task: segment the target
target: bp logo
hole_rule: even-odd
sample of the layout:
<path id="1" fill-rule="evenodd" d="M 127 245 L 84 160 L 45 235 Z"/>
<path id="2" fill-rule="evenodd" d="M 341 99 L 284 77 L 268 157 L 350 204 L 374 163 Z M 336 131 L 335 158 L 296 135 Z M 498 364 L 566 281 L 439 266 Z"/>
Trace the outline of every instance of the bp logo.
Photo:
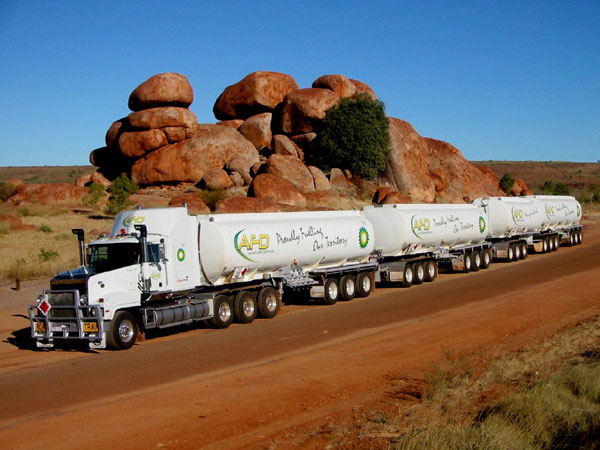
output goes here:
<path id="1" fill-rule="evenodd" d="M 185 258 L 185 252 L 181 247 L 177 252 L 177 258 L 181 263 Z"/>
<path id="2" fill-rule="evenodd" d="M 368 244 L 369 240 L 369 236 L 368 231 L 363 226 L 359 231 L 359 237 L 358 235 L 359 240 L 359 244 L 361 248 L 365 248 Z"/>
<path id="3" fill-rule="evenodd" d="M 484 232 L 486 228 L 486 224 L 485 219 L 481 216 L 480 215 L 479 222 L 479 229 L 482 234 Z"/>
<path id="4" fill-rule="evenodd" d="M 577 205 L 577 216 L 580 216 L 581 214 L 581 210 L 579 205 Z"/>

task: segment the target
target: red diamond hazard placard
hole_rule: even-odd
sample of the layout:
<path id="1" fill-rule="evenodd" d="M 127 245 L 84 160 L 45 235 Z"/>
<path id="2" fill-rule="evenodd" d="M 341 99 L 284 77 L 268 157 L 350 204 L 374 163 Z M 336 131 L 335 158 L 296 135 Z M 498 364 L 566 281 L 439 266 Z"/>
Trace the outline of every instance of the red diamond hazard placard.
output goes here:
<path id="1" fill-rule="evenodd" d="M 52 308 L 51 307 L 50 303 L 46 300 L 45 299 L 41 301 L 38 306 L 38 310 L 42 312 L 45 315 L 47 315 L 48 311 Z"/>

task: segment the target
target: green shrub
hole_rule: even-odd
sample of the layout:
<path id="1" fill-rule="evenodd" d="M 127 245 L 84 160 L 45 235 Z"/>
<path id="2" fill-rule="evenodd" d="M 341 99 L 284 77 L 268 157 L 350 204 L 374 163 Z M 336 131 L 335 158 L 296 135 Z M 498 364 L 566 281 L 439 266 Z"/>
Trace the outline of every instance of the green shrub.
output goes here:
<path id="1" fill-rule="evenodd" d="M 40 231 L 45 233 L 49 233 L 53 232 L 53 230 L 50 226 L 43 224 L 37 229 Z"/>
<path id="2" fill-rule="evenodd" d="M 0 183 L 0 201 L 5 201 L 7 200 L 17 192 L 17 188 L 13 185 L 8 183 Z"/>
<path id="3" fill-rule="evenodd" d="M 227 197 L 227 192 L 221 188 L 217 190 L 204 190 L 198 191 L 198 195 L 207 206 L 214 212 L 217 203 L 224 198 Z"/>
<path id="4" fill-rule="evenodd" d="M 515 179 L 513 175 L 507 172 L 502 177 L 499 182 L 501 188 L 505 193 L 509 194 L 511 191 L 514 185 L 515 181 Z"/>
<path id="5" fill-rule="evenodd" d="M 385 158 L 390 149 L 389 122 L 385 114 L 383 101 L 373 100 L 368 94 L 361 94 L 355 99 L 344 98 L 336 105 L 327 110 L 326 117 L 317 131 L 316 150 L 314 154 L 308 155 L 309 162 L 312 159 L 316 165 L 326 170 L 333 168 L 349 169 L 353 174 L 372 179 L 376 178 L 377 174 L 385 168 Z"/>
<path id="6" fill-rule="evenodd" d="M 57 258 L 58 258 L 59 254 L 58 252 L 50 250 L 46 250 L 43 248 L 41 248 L 40 251 L 37 256 L 40 261 L 51 261 Z"/>
<path id="7" fill-rule="evenodd" d="M 107 206 L 107 213 L 110 214 L 115 215 L 133 205 L 129 202 L 129 197 L 136 192 L 139 188 L 132 180 L 128 178 L 126 174 L 123 173 L 113 181 L 109 188 L 110 196 Z"/>
<path id="8" fill-rule="evenodd" d="M 99 183 L 93 182 L 88 188 L 89 194 L 82 199 L 82 203 L 86 206 L 91 207 L 95 207 L 100 200 L 104 198 L 106 194 L 103 185 Z"/>
<path id="9" fill-rule="evenodd" d="M 544 184 L 538 187 L 537 192 L 538 194 L 553 195 L 571 195 L 571 191 L 570 187 L 566 184 L 561 182 L 555 182 L 551 180 L 546 180 Z"/>

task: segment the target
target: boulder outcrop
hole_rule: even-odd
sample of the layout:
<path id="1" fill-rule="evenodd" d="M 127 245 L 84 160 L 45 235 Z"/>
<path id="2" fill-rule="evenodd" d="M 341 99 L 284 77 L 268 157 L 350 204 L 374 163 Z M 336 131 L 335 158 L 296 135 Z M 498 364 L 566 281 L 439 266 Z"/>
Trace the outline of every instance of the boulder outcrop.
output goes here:
<path id="1" fill-rule="evenodd" d="M 271 126 L 272 113 L 263 113 L 251 117 L 244 121 L 242 125 L 240 126 L 239 131 L 242 135 L 254 145 L 257 150 L 261 150 L 264 148 L 271 148 L 272 135 Z"/>
<path id="2" fill-rule="evenodd" d="M 184 75 L 176 73 L 162 73 L 153 76 L 138 86 L 130 95 L 128 104 L 131 111 L 138 111 L 159 106 L 178 106 L 186 108 L 190 106 L 193 101 L 193 90 L 188 80 Z"/>
<path id="3" fill-rule="evenodd" d="M 313 82 L 312 87 L 317 88 L 329 89 L 335 93 L 341 98 L 349 98 L 354 96 L 356 92 L 356 87 L 345 75 L 323 75 Z"/>
<path id="4" fill-rule="evenodd" d="M 301 192 L 310 192 L 315 190 L 314 179 L 311 173 L 304 163 L 296 157 L 277 154 L 272 154 L 267 161 L 267 173 L 279 177 L 288 181 L 297 189 Z"/>
<path id="5" fill-rule="evenodd" d="M 243 119 L 265 112 L 271 112 L 284 98 L 287 94 L 298 89 L 296 81 L 289 75 L 277 72 L 257 71 L 248 75 L 238 82 L 227 87 L 215 102 L 213 109 L 214 115 L 218 120 Z"/>
<path id="6" fill-rule="evenodd" d="M 306 200 L 302 193 L 295 188 L 288 180 L 272 174 L 267 173 L 259 175 L 255 177 L 248 191 L 248 196 L 260 199 L 265 199 L 277 203 L 304 207 L 306 204 Z"/>
<path id="7" fill-rule="evenodd" d="M 305 89 L 298 89 L 286 95 L 282 105 L 280 114 L 278 118 L 278 129 L 287 134 L 300 134 L 313 132 L 317 127 L 318 123 L 324 119 L 328 109 L 339 102 L 339 96 L 329 89 L 311 88 Z"/>

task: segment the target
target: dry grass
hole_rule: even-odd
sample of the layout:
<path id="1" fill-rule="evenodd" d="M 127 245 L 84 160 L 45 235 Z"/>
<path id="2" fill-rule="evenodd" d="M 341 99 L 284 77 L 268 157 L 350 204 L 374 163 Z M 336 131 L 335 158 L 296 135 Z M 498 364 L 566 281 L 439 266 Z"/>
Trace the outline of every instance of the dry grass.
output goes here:
<path id="1" fill-rule="evenodd" d="M 87 235 L 86 240 L 96 237 L 101 232 L 109 232 L 113 219 L 97 219 L 64 210 L 57 210 L 47 207 L 12 208 L 3 204 L 0 213 L 20 215 L 24 224 L 35 226 L 35 230 L 18 231 L 9 229 L 4 232 L 0 229 L 0 252 L 3 256 L 0 260 L 0 279 L 33 279 L 52 276 L 56 273 L 79 265 L 79 259 L 77 239 L 70 231 L 74 228 L 83 228 Z"/>

